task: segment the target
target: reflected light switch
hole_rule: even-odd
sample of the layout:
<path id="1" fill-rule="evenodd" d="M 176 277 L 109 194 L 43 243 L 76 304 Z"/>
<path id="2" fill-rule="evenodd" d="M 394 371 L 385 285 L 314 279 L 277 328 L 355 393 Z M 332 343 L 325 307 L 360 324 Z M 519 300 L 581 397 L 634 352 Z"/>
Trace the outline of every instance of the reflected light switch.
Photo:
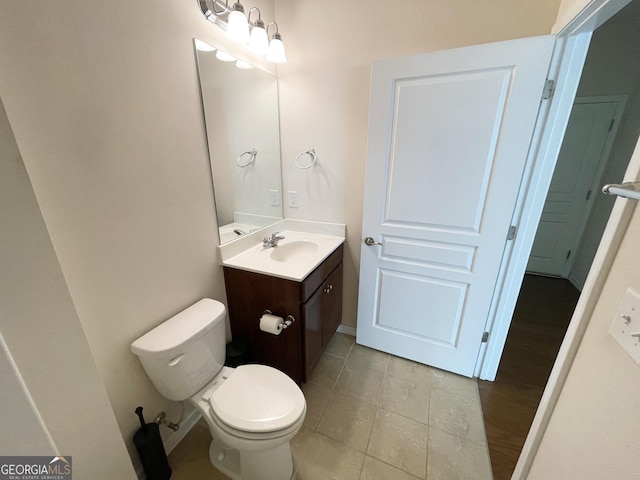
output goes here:
<path id="1" fill-rule="evenodd" d="M 640 365 L 640 294 L 632 289 L 627 288 L 616 315 L 611 324 L 609 331 L 609 335 L 614 338 L 619 345 L 626 351 L 636 363 Z"/>
<path id="2" fill-rule="evenodd" d="M 270 190 L 270 202 L 271 206 L 279 206 L 280 204 L 280 191 L 278 190 Z"/>

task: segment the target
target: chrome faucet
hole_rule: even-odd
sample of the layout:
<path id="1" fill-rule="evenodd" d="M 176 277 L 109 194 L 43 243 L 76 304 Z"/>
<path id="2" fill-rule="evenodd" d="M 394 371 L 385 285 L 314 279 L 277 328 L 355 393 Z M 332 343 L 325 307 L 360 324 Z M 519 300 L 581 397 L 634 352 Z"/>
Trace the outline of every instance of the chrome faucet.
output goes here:
<path id="1" fill-rule="evenodd" d="M 278 232 L 274 232 L 270 237 L 265 237 L 263 240 L 263 247 L 266 248 L 276 247 L 278 245 L 278 241 L 283 239 L 286 237 L 282 236 L 278 236 Z"/>

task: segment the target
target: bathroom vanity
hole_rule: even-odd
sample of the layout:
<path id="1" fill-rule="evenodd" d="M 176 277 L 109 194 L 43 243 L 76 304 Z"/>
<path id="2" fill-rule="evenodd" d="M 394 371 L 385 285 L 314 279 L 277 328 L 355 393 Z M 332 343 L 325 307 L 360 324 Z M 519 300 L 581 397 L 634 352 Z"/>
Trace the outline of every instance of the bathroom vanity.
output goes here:
<path id="1" fill-rule="evenodd" d="M 232 336 L 234 340 L 244 339 L 250 347 L 249 357 L 251 361 L 273 366 L 286 373 L 299 384 L 306 382 L 324 349 L 331 339 L 341 321 L 342 309 L 343 262 L 343 238 L 318 236 L 311 242 L 301 240 L 292 232 L 284 232 L 285 240 L 276 247 L 266 249 L 260 245 L 222 262 L 223 266 Z M 290 316 L 296 320 L 278 335 L 265 332 L 259 329 L 260 317 L 267 311 L 283 318 Z M 307 260 L 314 266 L 307 274 L 304 268 Z M 300 270 L 296 272 L 287 268 L 286 262 Z M 306 242 L 320 245 L 315 250 Z M 332 241 L 323 243 L 327 238 Z M 269 268 L 270 261 L 275 263 Z"/>

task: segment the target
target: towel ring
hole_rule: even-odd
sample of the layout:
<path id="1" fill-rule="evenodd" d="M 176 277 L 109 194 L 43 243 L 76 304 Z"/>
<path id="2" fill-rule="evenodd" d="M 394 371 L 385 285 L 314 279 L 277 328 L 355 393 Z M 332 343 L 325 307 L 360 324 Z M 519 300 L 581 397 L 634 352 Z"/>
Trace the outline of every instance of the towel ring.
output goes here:
<path id="1" fill-rule="evenodd" d="M 237 159 L 236 161 L 237 165 L 241 168 L 244 168 L 254 163 L 257 153 L 256 149 L 251 149 L 253 150 L 243 152 Z M 249 160 L 243 163 L 242 157 L 249 155 L 250 156 Z"/>
<path id="2" fill-rule="evenodd" d="M 298 155 L 295 160 L 295 164 L 297 168 L 302 169 L 308 169 L 315 165 L 317 159 L 317 155 L 314 149 L 312 148 L 308 150 L 299 154 Z M 299 161 L 300 159 L 303 155 L 307 155 L 311 158 L 311 162 L 307 165 L 306 166 L 302 166 Z"/>

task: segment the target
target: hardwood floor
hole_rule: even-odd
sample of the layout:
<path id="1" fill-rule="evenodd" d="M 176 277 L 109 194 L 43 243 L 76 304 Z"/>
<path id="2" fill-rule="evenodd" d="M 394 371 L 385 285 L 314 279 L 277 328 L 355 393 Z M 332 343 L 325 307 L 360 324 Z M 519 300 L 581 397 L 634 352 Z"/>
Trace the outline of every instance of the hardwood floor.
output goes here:
<path id="1" fill-rule="evenodd" d="M 495 382 L 478 381 L 479 390 L 494 476 L 494 480 L 510 479 L 534 416 L 561 343 L 574 310 L 580 292 L 568 280 L 530 275 L 526 275 L 522 287 Z"/>

